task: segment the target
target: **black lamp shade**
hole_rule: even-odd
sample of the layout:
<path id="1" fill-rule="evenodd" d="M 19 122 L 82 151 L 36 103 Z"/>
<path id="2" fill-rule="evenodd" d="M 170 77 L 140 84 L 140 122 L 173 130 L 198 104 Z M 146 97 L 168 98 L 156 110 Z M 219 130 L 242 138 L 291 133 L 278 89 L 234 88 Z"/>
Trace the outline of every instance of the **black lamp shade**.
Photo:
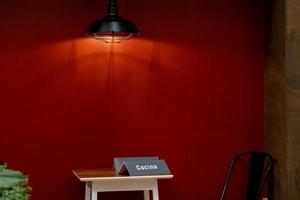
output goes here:
<path id="1" fill-rule="evenodd" d="M 117 43 L 122 42 L 127 40 L 133 36 L 139 34 L 139 32 L 134 23 L 119 16 L 117 12 L 117 9 L 116 0 L 110 0 L 109 3 L 110 3 L 109 10 L 109 14 L 105 17 L 102 19 L 94 21 L 88 31 L 88 36 L 98 40 L 101 40 L 108 43 Z"/>

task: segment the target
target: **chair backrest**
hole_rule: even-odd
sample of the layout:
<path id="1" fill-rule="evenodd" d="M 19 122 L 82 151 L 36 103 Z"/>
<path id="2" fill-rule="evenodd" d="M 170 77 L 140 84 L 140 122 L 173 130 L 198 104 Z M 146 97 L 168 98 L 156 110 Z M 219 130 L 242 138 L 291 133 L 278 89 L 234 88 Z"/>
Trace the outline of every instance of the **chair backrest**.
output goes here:
<path id="1" fill-rule="evenodd" d="M 236 156 L 234 160 L 231 163 L 227 174 L 222 193 L 221 198 L 221 200 L 224 200 L 229 186 L 232 174 L 238 163 L 243 157 L 249 157 L 248 176 L 247 184 L 246 189 L 245 200 L 258 200 L 266 181 L 268 178 L 270 174 L 271 170 L 273 166 L 273 160 L 272 156 L 266 153 L 262 152 L 245 152 Z"/>

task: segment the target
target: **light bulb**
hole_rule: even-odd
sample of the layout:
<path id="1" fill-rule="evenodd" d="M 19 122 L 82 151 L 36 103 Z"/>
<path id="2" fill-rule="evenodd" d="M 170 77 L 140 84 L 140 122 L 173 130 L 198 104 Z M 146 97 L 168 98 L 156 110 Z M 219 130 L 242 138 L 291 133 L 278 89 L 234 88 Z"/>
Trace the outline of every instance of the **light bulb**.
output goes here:
<path id="1" fill-rule="evenodd" d="M 95 34 L 89 34 L 88 36 L 92 38 L 100 41 L 104 41 L 106 43 L 119 43 L 124 42 L 131 38 L 133 35 L 133 33 L 129 33 L 115 34 L 116 33 L 108 34 L 99 34 L 93 33 Z"/>

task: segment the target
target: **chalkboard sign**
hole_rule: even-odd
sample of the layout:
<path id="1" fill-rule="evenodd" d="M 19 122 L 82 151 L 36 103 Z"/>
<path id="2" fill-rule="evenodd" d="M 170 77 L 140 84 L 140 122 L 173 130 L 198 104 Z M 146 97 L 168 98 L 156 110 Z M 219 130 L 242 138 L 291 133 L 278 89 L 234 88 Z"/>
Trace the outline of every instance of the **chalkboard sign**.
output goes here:
<path id="1" fill-rule="evenodd" d="M 159 157 L 129 157 L 125 158 L 115 158 L 114 161 L 114 170 L 115 168 L 117 174 L 124 175 L 135 176 L 139 176 L 160 175 L 170 175 L 170 171 L 165 161 L 163 160 L 159 160 Z"/>

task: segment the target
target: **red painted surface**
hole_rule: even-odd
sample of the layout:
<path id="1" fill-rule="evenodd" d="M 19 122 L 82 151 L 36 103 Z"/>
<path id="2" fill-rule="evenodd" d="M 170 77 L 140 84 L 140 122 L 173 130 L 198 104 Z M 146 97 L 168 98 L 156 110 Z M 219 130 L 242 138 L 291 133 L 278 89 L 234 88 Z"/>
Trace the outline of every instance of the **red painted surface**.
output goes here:
<path id="1" fill-rule="evenodd" d="M 136 156 L 159 155 L 166 160 L 175 176 L 174 180 L 161 182 L 160 196 L 162 200 L 179 199 L 198 199 L 211 200 L 218 199 L 229 160 L 240 151 L 263 149 L 263 17 L 261 1 L 245 0 L 182 0 L 120 1 L 120 13 L 134 21 L 143 33 L 140 38 L 113 47 L 82 37 L 84 31 L 94 19 L 105 14 L 106 0 L 76 0 L 22 1 L 13 0 L 1 2 L 0 19 L 1 24 L 0 33 L 0 158 L 8 162 L 10 167 L 19 169 L 28 174 L 33 187 L 32 200 L 83 200 L 83 186 L 71 174 L 72 168 L 111 168 L 113 156 Z M 124 199 L 141 199 L 141 194 L 124 194 Z M 104 199 L 117 199 L 119 194 L 105 194 Z"/>

